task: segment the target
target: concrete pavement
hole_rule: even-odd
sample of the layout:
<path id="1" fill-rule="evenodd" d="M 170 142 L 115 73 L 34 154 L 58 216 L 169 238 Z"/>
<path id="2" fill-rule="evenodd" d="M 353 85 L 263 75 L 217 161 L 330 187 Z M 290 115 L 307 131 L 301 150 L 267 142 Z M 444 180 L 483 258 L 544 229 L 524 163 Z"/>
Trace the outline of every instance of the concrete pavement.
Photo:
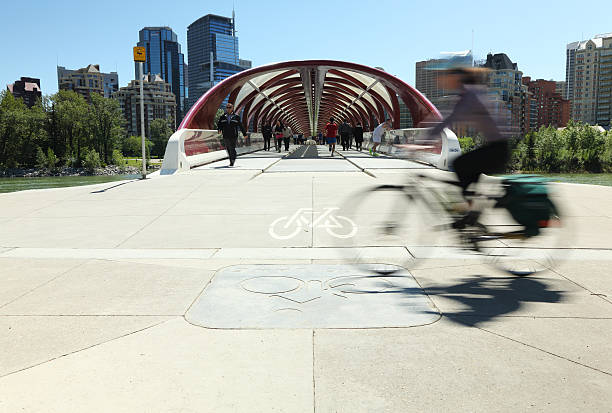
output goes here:
<path id="1" fill-rule="evenodd" d="M 350 151 L 332 159 L 326 147 L 319 145 L 316 158 L 282 160 L 276 152 L 260 152 L 239 157 L 233 169 L 221 161 L 182 174 L 126 183 L 0 194 L 0 360 L 0 412 L 220 412 L 246 412 L 551 411 L 612 411 L 612 212 L 612 188 L 577 185 L 556 185 L 572 230 L 569 260 L 556 270 L 524 278 L 511 277 L 484 264 L 481 258 L 442 246 L 416 269 L 409 269 L 399 278 L 364 279 L 344 265 L 348 249 L 323 225 L 303 226 L 296 232 L 281 232 L 288 218 L 297 214 L 312 223 L 325 208 L 337 207 L 355 190 L 385 182 L 402 182 L 409 171 L 443 174 L 422 165 Z M 363 246 L 351 251 L 401 260 L 409 252 L 402 248 Z M 342 315 L 342 328 L 324 328 Z"/>

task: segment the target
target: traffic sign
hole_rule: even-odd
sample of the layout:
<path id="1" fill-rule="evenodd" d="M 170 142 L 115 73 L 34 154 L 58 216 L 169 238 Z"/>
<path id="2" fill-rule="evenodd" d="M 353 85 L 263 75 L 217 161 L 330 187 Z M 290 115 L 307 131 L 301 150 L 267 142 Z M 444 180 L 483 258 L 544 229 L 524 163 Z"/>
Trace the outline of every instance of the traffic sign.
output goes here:
<path id="1" fill-rule="evenodd" d="M 146 62 L 146 51 L 145 47 L 135 47 L 133 48 L 134 60 L 136 62 Z"/>

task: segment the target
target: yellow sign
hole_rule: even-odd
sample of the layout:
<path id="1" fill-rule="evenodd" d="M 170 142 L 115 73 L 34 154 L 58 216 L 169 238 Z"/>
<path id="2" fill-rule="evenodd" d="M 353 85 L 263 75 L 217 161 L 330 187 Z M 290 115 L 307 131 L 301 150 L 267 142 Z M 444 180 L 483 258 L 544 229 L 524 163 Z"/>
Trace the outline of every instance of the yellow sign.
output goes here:
<path id="1" fill-rule="evenodd" d="M 134 61 L 137 62 L 146 62 L 146 51 L 145 47 L 134 47 L 133 49 Z"/>

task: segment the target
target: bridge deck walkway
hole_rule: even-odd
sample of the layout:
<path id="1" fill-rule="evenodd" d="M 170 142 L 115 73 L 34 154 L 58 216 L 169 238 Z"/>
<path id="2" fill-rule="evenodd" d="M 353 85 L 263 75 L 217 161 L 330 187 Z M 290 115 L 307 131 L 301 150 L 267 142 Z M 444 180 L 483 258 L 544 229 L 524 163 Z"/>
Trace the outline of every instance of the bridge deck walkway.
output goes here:
<path id="1" fill-rule="evenodd" d="M 447 249 L 404 276 L 410 282 L 392 305 L 399 314 L 421 315 L 417 302 L 430 305 L 431 324 L 410 327 L 399 319 L 395 328 L 368 328 L 371 315 L 340 306 L 324 307 L 329 314 L 348 312 L 349 328 L 206 328 L 207 297 L 223 292 L 222 281 L 254 271 L 319 271 L 332 265 L 345 274 L 338 243 L 323 227 L 304 231 L 289 239 L 276 239 L 268 233 L 272 222 L 302 209 L 318 211 L 337 206 L 354 191 L 382 182 L 403 182 L 406 173 L 423 165 L 351 152 L 332 160 L 326 147 L 319 146 L 316 159 L 281 159 L 277 153 L 257 153 L 239 157 L 235 168 L 225 168 L 226 160 L 187 172 L 143 181 L 0 194 L 0 363 L 0 411 L 59 412 L 208 410 L 213 411 L 523 411 L 531 408 L 541 411 L 607 411 L 612 403 L 612 237 L 612 188 L 581 185 L 556 186 L 573 230 L 570 259 L 558 270 L 527 278 L 509 277 L 483 264 L 478 258 Z M 311 278 L 300 291 L 307 295 L 265 299 L 296 301 L 276 310 L 301 308 L 305 311 L 321 300 L 347 300 L 346 285 L 326 283 L 338 296 L 307 296 L 328 291 Z M 250 302 L 228 294 L 224 305 L 254 314 Z M 380 290 L 379 282 L 366 285 Z M 425 168 L 427 173 L 446 173 Z M 252 288 L 244 279 L 239 285 Z"/>

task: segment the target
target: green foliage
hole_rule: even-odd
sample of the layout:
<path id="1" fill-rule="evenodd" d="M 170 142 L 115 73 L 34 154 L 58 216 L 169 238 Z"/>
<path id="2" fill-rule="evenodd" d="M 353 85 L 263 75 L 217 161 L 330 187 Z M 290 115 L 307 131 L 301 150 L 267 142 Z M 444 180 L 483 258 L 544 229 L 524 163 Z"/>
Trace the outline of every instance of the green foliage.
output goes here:
<path id="1" fill-rule="evenodd" d="M 46 165 L 48 169 L 52 170 L 56 170 L 57 166 L 58 166 L 59 160 L 52 149 L 48 147 L 46 158 Z"/>
<path id="2" fill-rule="evenodd" d="M 165 149 L 168 141 L 173 132 L 170 124 L 168 120 L 162 119 L 156 119 L 151 122 L 149 127 L 150 133 L 150 139 L 153 144 L 151 151 L 151 155 L 158 157 L 163 157 L 165 153 Z"/>
<path id="3" fill-rule="evenodd" d="M 101 166 L 101 162 L 99 154 L 95 150 L 91 149 L 87 149 L 89 150 L 86 150 L 85 155 L 83 162 L 83 167 L 87 169 L 90 173 L 94 172 L 95 168 L 99 168 Z"/>
<path id="4" fill-rule="evenodd" d="M 475 143 L 472 137 L 459 137 L 458 139 L 462 152 L 462 153 L 466 153 L 474 149 L 475 149 Z"/>
<path id="5" fill-rule="evenodd" d="M 218 122 L 220 118 L 225 112 L 223 109 L 218 109 L 215 115 L 214 120 L 214 124 L 216 128 L 218 124 Z"/>
<path id="6" fill-rule="evenodd" d="M 47 162 L 47 158 L 45 154 L 41 148 L 37 146 L 36 161 L 36 165 L 35 163 L 36 168 L 46 168 Z"/>
<path id="7" fill-rule="evenodd" d="M 571 122 L 565 129 L 560 130 L 550 127 L 543 127 L 538 131 L 527 134 L 523 140 L 519 141 L 513 154 L 512 169 L 531 172 L 599 172 L 612 170 L 612 132 L 603 133 L 588 125 L 580 123 Z"/>
<path id="8" fill-rule="evenodd" d="M 116 150 L 113 150 L 111 162 L 114 165 L 119 166 L 121 170 L 125 169 L 125 159 L 122 154 L 120 150 L 114 149 Z"/>
<path id="9" fill-rule="evenodd" d="M 95 94 L 91 95 L 91 104 L 87 103 L 84 98 L 73 91 L 60 90 L 57 94 L 42 98 L 31 109 L 24 105 L 21 99 L 15 99 L 11 93 L 6 91 L 0 92 L 0 167 L 8 168 L 41 166 L 49 163 L 47 158 L 43 163 L 38 148 L 46 158 L 48 149 L 52 150 L 56 160 L 54 167 L 64 164 L 68 166 L 76 166 L 80 164 L 89 150 L 95 150 L 105 163 L 109 163 L 114 150 L 119 148 L 121 139 L 125 134 L 123 127 L 124 120 L 118 102 Z"/>
<path id="10" fill-rule="evenodd" d="M 132 157 L 142 157 L 142 138 L 139 136 L 129 136 L 123 140 L 122 147 L 122 151 L 124 155 Z M 146 158 L 150 160 L 150 155 L 153 144 L 149 139 L 145 139 L 145 144 Z"/>

